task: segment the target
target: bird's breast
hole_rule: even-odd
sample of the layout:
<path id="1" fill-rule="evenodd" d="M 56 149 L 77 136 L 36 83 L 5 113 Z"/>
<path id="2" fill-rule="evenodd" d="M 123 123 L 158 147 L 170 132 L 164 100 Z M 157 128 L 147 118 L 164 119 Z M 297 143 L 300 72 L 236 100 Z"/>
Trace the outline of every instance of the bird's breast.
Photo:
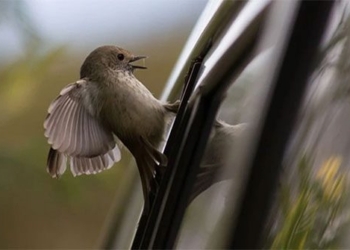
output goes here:
<path id="1" fill-rule="evenodd" d="M 119 82 L 111 87 L 106 94 L 103 107 L 101 111 L 103 118 L 116 135 L 121 139 L 124 137 L 129 138 L 138 135 L 148 138 L 158 137 L 158 135 L 164 130 L 165 116 L 165 112 L 163 107 L 159 101 L 149 92 L 147 88 L 142 85 L 136 78 L 132 78 Z"/>

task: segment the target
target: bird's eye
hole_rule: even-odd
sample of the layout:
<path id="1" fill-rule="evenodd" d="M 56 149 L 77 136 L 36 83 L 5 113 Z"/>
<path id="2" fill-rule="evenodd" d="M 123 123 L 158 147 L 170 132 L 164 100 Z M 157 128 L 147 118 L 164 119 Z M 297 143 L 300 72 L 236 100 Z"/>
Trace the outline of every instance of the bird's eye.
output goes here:
<path id="1" fill-rule="evenodd" d="M 117 56 L 120 61 L 124 60 L 124 55 L 122 54 L 118 54 Z"/>

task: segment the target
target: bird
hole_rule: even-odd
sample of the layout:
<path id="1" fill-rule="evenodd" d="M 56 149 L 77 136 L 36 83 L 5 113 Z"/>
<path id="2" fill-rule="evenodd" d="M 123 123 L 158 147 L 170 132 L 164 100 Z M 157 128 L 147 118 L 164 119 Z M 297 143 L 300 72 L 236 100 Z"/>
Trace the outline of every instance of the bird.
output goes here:
<path id="1" fill-rule="evenodd" d="M 78 176 L 84 174 L 95 174 L 110 168 L 121 159 L 120 148 L 124 145 L 131 153 L 135 159 L 139 171 L 144 198 L 144 211 L 148 211 L 150 205 L 147 198 L 151 190 L 151 184 L 155 174 L 155 166 L 166 166 L 167 158 L 158 148 L 163 139 L 163 134 L 168 123 L 175 116 L 179 106 L 179 102 L 169 103 L 162 102 L 155 98 L 152 94 L 134 75 L 135 69 L 146 69 L 146 67 L 132 64 L 137 61 L 146 58 L 146 56 L 136 56 L 128 50 L 112 45 L 107 45 L 96 48 L 87 56 L 80 69 L 80 79 L 64 87 L 57 98 L 49 105 L 47 117 L 44 122 L 45 135 L 50 145 L 47 161 L 47 171 L 54 178 L 59 178 L 65 171 L 68 163 L 73 176 Z"/>
<path id="2" fill-rule="evenodd" d="M 217 119 L 214 123 L 212 130 L 210 134 L 206 148 L 201 161 L 199 170 L 195 178 L 188 202 L 188 204 L 192 202 L 199 195 L 216 183 L 227 180 L 232 179 L 234 176 L 226 174 L 224 175 L 221 174 L 225 167 L 231 160 L 232 151 L 238 148 L 242 140 L 244 140 L 250 128 L 249 124 L 243 123 L 232 125 L 227 123 L 222 120 Z M 235 166 L 231 166 L 229 167 L 235 168 Z"/>

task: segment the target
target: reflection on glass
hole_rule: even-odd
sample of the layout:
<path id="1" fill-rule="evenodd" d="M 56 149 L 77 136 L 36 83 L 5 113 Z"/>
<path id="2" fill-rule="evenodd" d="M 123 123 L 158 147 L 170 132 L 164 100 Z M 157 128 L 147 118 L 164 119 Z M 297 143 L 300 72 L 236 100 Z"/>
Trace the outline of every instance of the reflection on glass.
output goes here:
<path id="1" fill-rule="evenodd" d="M 196 197 L 209 188 L 215 183 L 232 178 L 228 175 L 224 176 L 217 175 L 222 171 L 227 159 L 227 154 L 239 141 L 244 135 L 248 129 L 248 124 L 242 123 L 235 125 L 231 125 L 226 123 L 222 121 L 217 121 L 214 125 L 202 160 L 201 167 L 197 175 L 189 202 L 192 202 Z"/>
<path id="2" fill-rule="evenodd" d="M 349 209 L 347 193 L 348 179 L 347 165 L 349 164 L 350 138 L 349 132 L 350 124 L 350 104 L 348 96 L 350 92 L 350 40 L 346 39 L 350 32 L 350 18 L 345 18 L 346 11 L 335 8 L 340 14 L 334 13 L 329 29 L 328 36 L 318 58 L 315 72 L 311 79 L 309 88 L 296 130 L 286 153 L 284 171 L 271 213 L 271 220 L 266 227 L 270 234 L 266 242 L 266 248 L 277 249 L 311 249 L 349 247 L 350 243 L 342 238 L 349 230 Z M 245 150 L 244 154 L 250 156 L 246 141 L 254 140 L 254 132 L 265 103 L 268 90 L 268 76 L 272 75 L 282 50 L 280 46 L 284 37 L 280 34 L 288 30 L 292 15 L 284 19 L 286 11 L 279 16 L 279 25 L 271 25 L 266 40 L 271 36 L 268 48 L 260 46 L 262 53 L 258 54 L 233 84 L 220 110 L 219 118 L 232 125 L 247 123 L 248 127 L 241 137 L 235 137 L 232 145 L 228 146 L 229 160 L 225 160 L 225 173 L 231 173 L 223 179 L 216 177 L 215 182 L 220 181 L 194 199 L 187 210 L 185 219 L 178 239 L 177 248 L 217 248 L 222 244 L 234 215 L 237 198 L 242 192 L 241 185 L 248 170 L 244 168 L 240 154 Z M 217 129 L 214 125 L 214 136 Z"/>
<path id="3" fill-rule="evenodd" d="M 258 109 L 260 95 L 264 93 L 260 80 L 266 72 L 266 66 L 271 63 L 273 50 L 269 49 L 257 55 L 228 90 L 227 95 L 219 110 L 218 119 L 214 125 L 202 160 L 200 172 L 197 178 L 192 191 L 189 207 L 186 212 L 184 221 L 178 238 L 177 247 L 179 249 L 187 248 L 188 249 L 209 249 L 216 248 L 221 245 L 229 225 L 227 223 L 232 213 L 232 209 L 231 198 L 239 195 L 241 183 L 246 171 L 241 167 L 244 165 L 237 163 L 237 155 L 240 154 L 240 149 L 253 129 L 252 124 L 256 123 L 256 117 L 255 113 Z M 230 169 L 223 174 L 223 168 L 228 168 Z M 233 185 L 236 189 L 236 192 L 231 192 Z"/>
<path id="4" fill-rule="evenodd" d="M 273 249 L 324 249 L 349 248 L 350 243 L 346 236 L 349 231 L 349 196 L 347 191 L 349 186 L 350 118 L 350 104 L 349 99 L 350 81 L 350 42 L 349 38 L 350 32 L 350 17 L 346 15 L 347 11 L 343 2 L 339 2 L 333 17 L 330 21 L 328 36 L 318 58 L 314 74 L 310 80 L 310 84 L 293 138 L 286 153 L 284 164 L 285 171 L 282 175 L 278 192 L 276 196 L 275 205 L 271 212 L 271 218 L 269 227 L 270 233 L 269 238 L 266 243 L 266 247 Z"/>

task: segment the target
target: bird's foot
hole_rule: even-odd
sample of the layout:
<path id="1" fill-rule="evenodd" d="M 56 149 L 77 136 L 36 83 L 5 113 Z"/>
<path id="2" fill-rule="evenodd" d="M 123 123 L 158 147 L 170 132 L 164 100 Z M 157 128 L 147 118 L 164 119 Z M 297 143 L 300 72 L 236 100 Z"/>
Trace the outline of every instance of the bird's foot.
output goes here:
<path id="1" fill-rule="evenodd" d="M 173 103 L 169 103 L 163 104 L 164 108 L 169 111 L 173 113 L 177 113 L 179 109 L 181 103 L 180 100 L 178 100 Z"/>

